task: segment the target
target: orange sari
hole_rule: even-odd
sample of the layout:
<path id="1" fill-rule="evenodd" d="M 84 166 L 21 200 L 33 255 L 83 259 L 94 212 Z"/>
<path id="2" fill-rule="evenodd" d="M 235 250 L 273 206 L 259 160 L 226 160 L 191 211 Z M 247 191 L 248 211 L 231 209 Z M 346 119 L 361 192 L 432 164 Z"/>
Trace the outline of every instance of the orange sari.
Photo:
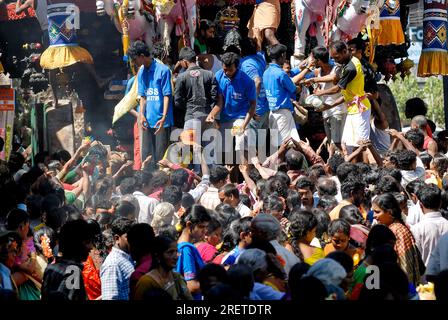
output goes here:
<path id="1" fill-rule="evenodd" d="M 91 256 L 89 254 L 88 258 L 84 264 L 84 268 L 82 272 L 83 279 L 86 292 L 89 300 L 95 300 L 101 296 L 101 283 L 99 270 L 97 269 Z"/>

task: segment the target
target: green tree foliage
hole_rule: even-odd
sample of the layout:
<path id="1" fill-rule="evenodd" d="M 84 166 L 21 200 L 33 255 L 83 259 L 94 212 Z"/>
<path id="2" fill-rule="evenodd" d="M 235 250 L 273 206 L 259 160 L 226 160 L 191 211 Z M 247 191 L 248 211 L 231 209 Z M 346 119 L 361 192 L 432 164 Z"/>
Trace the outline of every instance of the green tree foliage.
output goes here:
<path id="1" fill-rule="evenodd" d="M 396 81 L 389 81 L 387 84 L 390 88 L 395 98 L 403 125 L 408 125 L 410 120 L 407 120 L 404 114 L 405 102 L 409 99 L 416 97 L 418 97 L 424 100 L 428 108 L 427 117 L 435 122 L 440 128 L 445 128 L 444 114 L 443 85 L 442 78 L 434 77 L 427 78 L 425 82 L 420 84 L 417 81 L 417 79 L 413 74 L 402 79 L 398 77 Z"/>

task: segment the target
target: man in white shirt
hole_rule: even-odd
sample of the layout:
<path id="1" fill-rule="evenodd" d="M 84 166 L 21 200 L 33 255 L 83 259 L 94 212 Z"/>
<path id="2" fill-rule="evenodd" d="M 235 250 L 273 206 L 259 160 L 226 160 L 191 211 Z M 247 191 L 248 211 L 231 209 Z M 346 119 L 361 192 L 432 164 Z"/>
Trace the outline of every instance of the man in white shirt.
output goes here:
<path id="1" fill-rule="evenodd" d="M 398 168 L 400 169 L 402 176 L 401 184 L 404 188 L 410 182 L 418 179 L 424 181 L 425 174 L 425 170 L 424 166 L 422 162 L 415 152 L 410 150 L 401 150 L 396 152 L 395 156 L 398 163 Z"/>
<path id="2" fill-rule="evenodd" d="M 424 215 L 422 211 L 420 202 L 418 200 L 417 203 L 414 204 L 414 203 L 410 206 L 408 206 L 408 216 L 407 214 L 405 223 L 410 226 L 412 226 L 418 223 L 422 220 L 423 216 Z"/>
<path id="3" fill-rule="evenodd" d="M 235 208 L 235 209 L 240 215 L 243 218 L 247 216 L 250 216 L 251 212 L 251 211 L 248 207 L 241 203 L 239 195 L 239 191 L 235 185 L 231 183 L 229 183 L 220 188 L 219 191 L 218 195 L 221 202 L 224 203 L 228 204 Z"/>
<path id="4" fill-rule="evenodd" d="M 338 169 L 341 164 L 345 163 L 344 157 L 338 152 L 334 154 L 328 159 L 328 160 L 327 168 L 328 174 L 333 181 L 335 181 L 337 188 L 338 193 L 335 197 L 338 202 L 342 202 L 341 185 L 341 178 L 337 175 L 337 171 Z M 339 169 L 348 173 L 347 170 L 342 170 L 343 168 Z M 344 172 L 340 172 L 341 174 L 344 173 L 344 177 L 346 175 Z"/>
<path id="5" fill-rule="evenodd" d="M 215 210 L 216 206 L 222 202 L 219 197 L 218 190 L 227 183 L 229 172 L 225 167 L 220 165 L 216 165 L 210 169 L 210 181 L 211 185 L 205 193 L 201 196 L 200 201 L 201 205 L 208 209 Z"/>
<path id="6" fill-rule="evenodd" d="M 416 241 L 416 244 L 419 249 L 426 266 L 428 264 L 431 253 L 433 251 L 442 235 L 448 232 L 448 221 L 443 217 L 439 211 L 441 204 L 441 191 L 435 184 L 426 184 L 419 189 L 417 193 L 423 213 L 422 221 L 410 227 Z"/>
<path id="7" fill-rule="evenodd" d="M 339 67 L 330 62 L 328 49 L 322 46 L 318 46 L 312 50 L 312 54 L 316 62 L 318 69 L 317 77 L 309 79 L 304 83 L 318 83 L 321 90 L 327 90 L 334 86 L 334 83 L 340 75 L 341 71 Z M 323 111 L 322 114 L 324 121 L 324 127 L 326 135 L 329 141 L 335 144 L 340 150 L 341 144 L 342 134 L 347 114 L 347 107 L 344 102 L 328 110 Z M 323 96 L 324 102 L 331 105 L 343 95 L 339 92 L 334 94 L 330 94 Z"/>
<path id="8" fill-rule="evenodd" d="M 421 221 L 423 214 L 417 195 L 417 191 L 426 184 L 420 180 L 415 180 L 410 182 L 406 186 L 406 191 L 410 196 L 410 200 L 408 200 L 408 212 L 405 223 L 410 226 L 414 225 Z"/>
<path id="9" fill-rule="evenodd" d="M 120 183 L 120 190 L 123 195 L 131 194 L 137 199 L 139 206 L 139 211 L 137 219 L 138 223 L 146 223 L 150 224 L 152 217 L 152 212 L 154 208 L 159 202 L 157 199 L 151 198 L 146 195 L 151 193 L 153 188 L 150 186 L 152 177 L 152 173 L 145 171 L 137 171 L 134 175 L 134 177 L 126 178 Z"/>

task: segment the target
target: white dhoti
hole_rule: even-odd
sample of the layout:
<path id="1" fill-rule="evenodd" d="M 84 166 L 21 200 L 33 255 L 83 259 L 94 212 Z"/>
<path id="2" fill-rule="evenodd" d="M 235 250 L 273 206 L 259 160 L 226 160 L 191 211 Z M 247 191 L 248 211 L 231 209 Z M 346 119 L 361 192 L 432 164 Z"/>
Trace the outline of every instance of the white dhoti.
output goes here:
<path id="1" fill-rule="evenodd" d="M 341 142 L 346 144 L 346 146 L 351 147 L 359 147 L 359 140 L 368 140 L 370 137 L 370 122 L 371 108 L 361 113 L 351 114 L 347 114 Z"/>
<path id="2" fill-rule="evenodd" d="M 280 109 L 275 111 L 271 111 L 269 117 L 269 125 L 271 137 L 271 144 L 275 146 L 279 146 L 286 140 L 291 137 L 298 142 L 300 139 L 299 134 L 291 110 L 287 109 Z"/>

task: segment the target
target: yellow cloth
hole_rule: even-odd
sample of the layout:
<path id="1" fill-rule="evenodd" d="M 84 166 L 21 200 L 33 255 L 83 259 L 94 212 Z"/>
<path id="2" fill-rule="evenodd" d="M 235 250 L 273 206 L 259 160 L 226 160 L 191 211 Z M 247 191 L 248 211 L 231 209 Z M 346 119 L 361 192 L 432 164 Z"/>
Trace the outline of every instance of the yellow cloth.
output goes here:
<path id="1" fill-rule="evenodd" d="M 0 73 L 3 73 L 4 72 L 4 68 L 1 62 L 0 63 Z"/>
<path id="2" fill-rule="evenodd" d="M 348 83 L 347 87 L 341 91 L 344 98 L 347 104 L 347 114 L 354 114 L 361 113 L 371 108 L 370 101 L 365 97 L 364 84 L 364 75 L 362 70 L 362 66 L 360 60 L 355 57 L 352 57 L 351 62 L 355 65 L 357 73 L 354 79 Z M 359 99 L 359 101 L 356 100 Z"/>
<path id="3" fill-rule="evenodd" d="M 360 260 L 362 255 L 363 255 L 363 251 L 361 249 L 355 248 L 350 245 L 349 246 L 346 250 L 343 251 L 351 257 L 352 257 L 355 268 L 357 266 Z M 326 245 L 324 249 L 324 255 L 326 256 L 333 252 L 337 251 L 336 250 L 333 245 L 334 244 L 330 243 Z"/>
<path id="4" fill-rule="evenodd" d="M 304 262 L 310 265 L 312 265 L 318 261 L 324 258 L 325 258 L 324 251 L 323 249 L 319 248 L 315 248 L 313 254 L 309 257 L 304 259 Z"/>
<path id="5" fill-rule="evenodd" d="M 74 64 L 80 62 L 82 63 L 93 64 L 93 59 L 89 52 L 85 49 L 81 47 L 77 46 L 49 46 L 43 53 L 41 57 L 40 63 L 42 68 L 52 70 L 52 69 L 63 68 Z"/>
<path id="6" fill-rule="evenodd" d="M 340 210 L 345 206 L 353 204 L 346 200 L 342 200 L 329 214 L 331 220 L 339 219 L 339 216 Z"/>
<path id="7" fill-rule="evenodd" d="M 428 52 L 422 52 L 419 62 L 418 67 L 418 77 L 426 77 L 434 75 L 448 75 L 448 51 L 430 51 Z"/>
<path id="8" fill-rule="evenodd" d="M 193 300 L 193 298 L 188 290 L 185 280 L 181 275 L 176 272 L 172 272 L 173 280 L 169 282 L 163 287 L 161 285 L 156 279 L 160 279 L 158 271 L 154 269 L 140 278 L 136 285 L 134 294 L 132 298 L 135 300 L 143 300 L 146 291 L 153 289 L 161 289 L 165 291 L 175 300 Z"/>
<path id="9" fill-rule="evenodd" d="M 434 184 L 439 187 L 438 188 L 442 189 L 442 179 L 433 174 L 431 174 L 431 176 L 425 180 L 426 185 L 427 184 L 431 184 L 430 183 Z"/>
<path id="10" fill-rule="evenodd" d="M 45 226 L 45 223 L 42 223 L 40 224 L 35 227 L 34 227 L 33 231 L 36 232 L 40 230 L 41 228 Z"/>
<path id="11" fill-rule="evenodd" d="M 404 35 L 400 19 L 381 19 L 380 22 L 380 29 L 381 31 L 378 37 L 378 41 L 377 45 L 385 46 L 390 45 L 400 45 L 405 42 Z"/>
<path id="12" fill-rule="evenodd" d="M 112 123 L 113 124 L 117 121 L 136 106 L 138 97 L 138 79 L 135 79 L 131 88 L 129 91 L 123 98 L 115 107 L 114 109 L 114 113 Z"/>
<path id="13" fill-rule="evenodd" d="M 171 162 L 175 164 L 177 164 L 183 167 L 184 168 L 188 168 L 189 164 L 191 164 L 193 160 L 193 155 L 190 151 L 186 151 L 190 148 L 189 146 L 185 146 L 183 143 L 179 142 L 175 142 L 168 146 L 168 147 L 163 157 L 163 159 L 167 159 Z M 188 148 L 185 151 L 184 148 Z"/>

